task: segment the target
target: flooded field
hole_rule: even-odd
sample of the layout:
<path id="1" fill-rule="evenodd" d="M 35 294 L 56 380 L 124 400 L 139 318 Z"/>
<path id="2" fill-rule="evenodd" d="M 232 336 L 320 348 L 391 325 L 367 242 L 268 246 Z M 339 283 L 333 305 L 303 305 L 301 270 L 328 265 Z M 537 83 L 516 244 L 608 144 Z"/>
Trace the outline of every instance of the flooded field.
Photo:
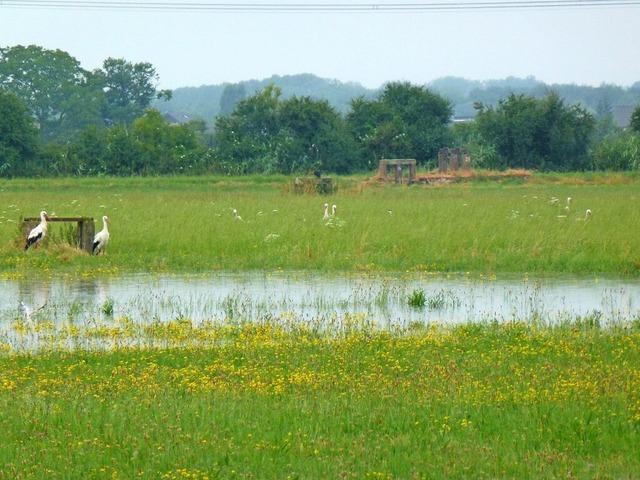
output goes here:
<path id="1" fill-rule="evenodd" d="M 163 322 L 186 318 L 196 323 L 204 321 L 253 321 L 285 315 L 295 318 L 299 322 L 312 322 L 317 325 L 349 315 L 362 316 L 382 327 L 414 323 L 453 323 L 490 320 L 502 322 L 535 318 L 551 323 L 577 317 L 596 317 L 601 324 L 634 320 L 640 315 L 640 282 L 634 279 L 572 278 L 474 278 L 464 275 L 387 275 L 365 276 L 354 275 L 330 276 L 302 273 L 262 274 L 233 274 L 225 273 L 208 276 L 142 275 L 69 281 L 52 279 L 39 281 L 0 280 L 0 317 L 2 330 L 9 328 L 12 320 L 48 321 L 53 323 L 103 321 L 125 317 L 134 322 Z"/>

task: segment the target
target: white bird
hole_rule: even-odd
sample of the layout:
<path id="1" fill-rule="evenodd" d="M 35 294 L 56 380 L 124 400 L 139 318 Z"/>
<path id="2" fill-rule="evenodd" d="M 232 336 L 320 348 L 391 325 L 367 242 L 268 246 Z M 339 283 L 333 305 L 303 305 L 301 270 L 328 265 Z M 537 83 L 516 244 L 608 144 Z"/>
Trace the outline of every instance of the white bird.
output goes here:
<path id="1" fill-rule="evenodd" d="M 590 217 L 592 213 L 591 209 L 587 209 L 585 213 L 585 219 L 591 218 Z"/>
<path id="2" fill-rule="evenodd" d="M 233 213 L 235 220 L 242 220 L 241 216 L 238 213 L 236 209 L 233 209 Z"/>
<path id="3" fill-rule="evenodd" d="M 324 215 L 323 219 L 325 220 L 329 219 L 329 207 L 328 203 L 325 203 L 324 206 Z"/>
<path id="4" fill-rule="evenodd" d="M 47 221 L 51 219 L 48 216 L 44 210 L 40 214 L 40 223 L 30 231 L 26 239 L 26 243 L 24 248 L 25 252 L 31 245 L 35 245 L 35 248 L 39 244 L 46 234 L 48 226 L 47 225 Z"/>
<path id="5" fill-rule="evenodd" d="M 331 216 L 334 217 L 336 216 L 337 211 L 337 207 L 334 203 L 334 205 L 332 205 L 332 211 Z"/>
<path id="6" fill-rule="evenodd" d="M 20 304 L 23 310 L 25 317 L 25 321 L 30 321 L 32 316 L 40 310 L 42 310 L 46 305 L 46 303 L 41 306 L 41 307 L 34 309 L 31 308 L 26 305 L 21 301 L 20 300 Z"/>
<path id="7" fill-rule="evenodd" d="M 108 229 L 108 223 L 109 221 L 107 216 L 102 216 L 103 225 L 103 229 L 94 236 L 93 243 L 92 254 L 97 255 L 101 253 L 106 254 L 106 247 L 109 242 L 110 235 Z"/>

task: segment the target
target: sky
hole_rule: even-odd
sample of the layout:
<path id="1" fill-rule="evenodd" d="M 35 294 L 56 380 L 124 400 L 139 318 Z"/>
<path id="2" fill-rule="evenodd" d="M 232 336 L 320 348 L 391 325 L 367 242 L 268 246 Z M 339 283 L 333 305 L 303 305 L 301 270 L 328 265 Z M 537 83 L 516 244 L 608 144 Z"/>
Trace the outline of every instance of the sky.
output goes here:
<path id="1" fill-rule="evenodd" d="M 591 0 L 571 6 L 549 7 L 551 0 L 543 0 L 544 8 L 519 8 L 469 8 L 471 0 L 437 0 L 413 3 L 409 0 L 392 0 L 370 3 L 360 1 L 254 0 L 247 3 L 224 0 L 220 3 L 239 5 L 364 5 L 364 10 L 345 9 L 305 11 L 295 8 L 290 11 L 249 9 L 245 11 L 186 8 L 186 4 L 221 5 L 207 0 L 172 1 L 155 0 L 169 3 L 173 7 L 153 10 L 136 1 L 137 8 L 110 8 L 118 2 L 36 2 L 0 1 L 0 47 L 36 45 L 46 49 L 66 51 L 87 70 L 99 69 L 106 58 L 121 58 L 133 63 L 148 62 L 154 66 L 160 78 L 159 89 L 235 83 L 240 81 L 306 73 L 343 82 L 355 82 L 369 88 L 377 88 L 390 81 L 405 81 L 422 85 L 442 77 L 453 76 L 482 81 L 509 77 L 533 77 L 548 84 L 556 83 L 599 86 L 604 83 L 626 87 L 640 81 L 640 63 L 637 52 L 640 39 L 640 0 L 624 0 L 627 5 L 615 6 L 608 0 L 595 7 Z M 426 6 L 452 2 L 463 7 L 449 10 L 422 8 L 406 11 L 384 7 L 405 4 Z"/>

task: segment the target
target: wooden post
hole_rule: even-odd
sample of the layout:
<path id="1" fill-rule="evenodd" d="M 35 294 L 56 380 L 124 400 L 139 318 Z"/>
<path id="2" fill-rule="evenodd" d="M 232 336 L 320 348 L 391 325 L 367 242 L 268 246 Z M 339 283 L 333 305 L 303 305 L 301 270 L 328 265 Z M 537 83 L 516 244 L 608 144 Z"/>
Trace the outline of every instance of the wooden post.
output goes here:
<path id="1" fill-rule="evenodd" d="M 78 221 L 78 242 L 79 248 L 86 251 L 91 254 L 93 245 L 93 239 L 95 235 L 95 224 L 93 218 L 89 218 Z"/>

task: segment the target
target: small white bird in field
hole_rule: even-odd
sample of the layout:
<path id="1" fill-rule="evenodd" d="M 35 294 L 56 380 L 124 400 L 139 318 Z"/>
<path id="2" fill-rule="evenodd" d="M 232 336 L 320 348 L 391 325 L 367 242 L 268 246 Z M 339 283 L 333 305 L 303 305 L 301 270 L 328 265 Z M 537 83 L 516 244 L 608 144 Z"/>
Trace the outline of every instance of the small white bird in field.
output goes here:
<path id="1" fill-rule="evenodd" d="M 329 219 L 329 207 L 328 203 L 325 203 L 324 206 L 324 215 L 323 219 L 325 220 Z"/>
<path id="2" fill-rule="evenodd" d="M 109 242 L 110 236 L 108 229 L 108 223 L 109 221 L 107 216 L 102 216 L 103 225 L 103 229 L 94 236 L 93 242 L 92 255 L 98 255 L 102 252 L 106 256 L 106 247 Z"/>
<path id="3" fill-rule="evenodd" d="M 242 220 L 241 216 L 240 216 L 235 208 L 233 209 L 233 213 L 235 220 L 240 220 L 240 221 Z"/>
<path id="4" fill-rule="evenodd" d="M 42 310 L 46 305 L 46 303 L 42 305 L 42 306 L 35 309 L 30 308 L 21 301 L 20 300 L 20 304 L 24 313 L 25 319 L 27 321 L 31 321 L 31 317 L 40 310 Z"/>
<path id="5" fill-rule="evenodd" d="M 590 218 L 592 213 L 591 209 L 587 209 L 585 213 L 585 219 L 589 219 Z"/>
<path id="6" fill-rule="evenodd" d="M 337 207 L 334 203 L 332 206 L 332 211 L 331 216 L 334 217 L 336 216 L 337 211 Z"/>
<path id="7" fill-rule="evenodd" d="M 33 244 L 35 249 L 45 236 L 47 232 L 47 221 L 50 219 L 45 211 L 41 211 L 40 216 L 41 222 L 29 232 L 26 239 L 26 243 L 24 248 L 25 252 Z"/>

